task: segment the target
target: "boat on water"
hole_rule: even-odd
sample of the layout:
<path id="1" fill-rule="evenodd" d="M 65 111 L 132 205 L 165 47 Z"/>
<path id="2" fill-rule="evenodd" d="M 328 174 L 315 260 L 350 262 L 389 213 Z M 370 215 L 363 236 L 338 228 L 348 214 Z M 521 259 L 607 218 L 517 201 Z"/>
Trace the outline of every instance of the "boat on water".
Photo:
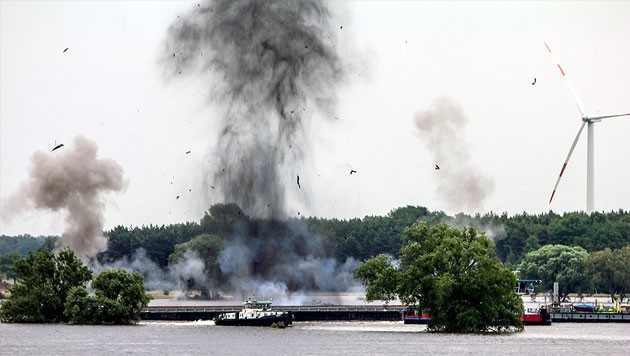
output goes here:
<path id="1" fill-rule="evenodd" d="M 597 312 L 597 308 L 598 309 L 595 305 L 585 304 L 572 304 L 571 306 L 574 311 L 581 312 Z"/>
<path id="2" fill-rule="evenodd" d="M 405 310 L 403 317 L 404 324 L 427 324 L 431 319 L 431 317 L 426 313 L 420 312 L 419 314 L 416 309 L 412 308 L 409 308 Z"/>
<path id="3" fill-rule="evenodd" d="M 545 306 L 540 306 L 542 307 L 528 308 L 525 309 L 522 315 L 523 325 L 552 325 L 552 319 L 551 315 Z"/>
<path id="4" fill-rule="evenodd" d="M 531 305 L 525 308 L 522 314 L 518 316 L 522 318 L 524 325 L 552 325 L 552 317 L 545 305 L 535 304 L 537 305 Z M 403 313 L 403 320 L 405 324 L 426 324 L 431 320 L 431 316 L 412 307 L 410 307 Z M 522 297 L 535 293 L 536 285 L 542 281 L 538 280 L 517 279 L 515 290 L 516 294 Z"/>
<path id="5" fill-rule="evenodd" d="M 293 316 L 291 312 L 276 310 L 271 308 L 272 302 L 270 301 L 247 300 L 247 301 L 243 303 L 243 307 L 241 311 L 219 314 L 214 320 L 216 325 L 239 326 L 270 326 L 274 325 L 281 326 L 287 326 L 292 324 Z"/>
<path id="6" fill-rule="evenodd" d="M 545 307 L 539 308 L 526 308 L 521 316 L 524 325 L 552 325 L 552 319 L 550 314 Z M 415 310 L 410 308 L 405 311 L 403 318 L 404 324 L 427 324 L 431 320 L 431 316 L 422 312 L 419 313 Z"/>

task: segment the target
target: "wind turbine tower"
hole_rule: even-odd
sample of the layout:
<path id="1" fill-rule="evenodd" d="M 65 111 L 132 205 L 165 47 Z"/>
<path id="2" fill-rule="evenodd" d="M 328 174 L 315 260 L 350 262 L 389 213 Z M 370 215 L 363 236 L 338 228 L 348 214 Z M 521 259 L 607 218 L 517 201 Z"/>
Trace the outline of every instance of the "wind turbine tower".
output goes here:
<path id="1" fill-rule="evenodd" d="M 586 209 L 587 213 L 593 212 L 594 208 L 594 124 L 604 119 L 609 118 L 626 116 L 630 116 L 630 113 L 607 115 L 589 115 L 585 112 L 584 107 L 579 97 L 571 84 L 559 62 L 545 41 L 544 44 L 559 70 L 574 98 L 581 116 L 582 121 L 577 134 L 572 143 L 571 147 L 562 167 L 549 201 L 549 204 L 551 204 L 564 171 L 585 125 L 587 125 L 587 198 Z"/>

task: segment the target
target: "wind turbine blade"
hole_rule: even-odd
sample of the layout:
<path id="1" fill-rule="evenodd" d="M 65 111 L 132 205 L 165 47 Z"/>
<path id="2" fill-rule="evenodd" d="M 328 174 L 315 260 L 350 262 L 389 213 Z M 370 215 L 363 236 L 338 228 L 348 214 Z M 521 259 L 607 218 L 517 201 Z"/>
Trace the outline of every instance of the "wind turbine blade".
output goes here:
<path id="1" fill-rule="evenodd" d="M 613 118 L 617 117 L 630 116 L 630 113 L 626 113 L 624 114 L 607 115 L 599 116 L 589 117 L 590 120 L 598 120 L 608 118 Z"/>
<path id="2" fill-rule="evenodd" d="M 550 205 L 552 201 L 559 183 L 564 171 L 565 171 L 567 164 L 570 158 L 579 139 L 581 133 L 587 121 L 583 121 L 573 142 L 570 149 L 568 154 L 564 162 L 558 178 L 556 182 L 549 202 Z"/>
<path id="3" fill-rule="evenodd" d="M 579 111 L 582 117 L 584 118 L 586 114 L 585 113 L 584 107 L 581 100 L 568 78 L 565 72 L 557 59 L 545 41 L 544 43 L 546 48 L 557 66 L 567 85 L 570 91 L 573 96 Z"/>

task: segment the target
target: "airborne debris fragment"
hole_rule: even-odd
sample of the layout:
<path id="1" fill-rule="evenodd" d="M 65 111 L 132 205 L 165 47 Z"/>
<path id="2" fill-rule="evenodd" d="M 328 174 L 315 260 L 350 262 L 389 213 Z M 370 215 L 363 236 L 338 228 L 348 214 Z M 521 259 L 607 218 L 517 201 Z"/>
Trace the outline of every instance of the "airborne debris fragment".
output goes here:
<path id="1" fill-rule="evenodd" d="M 534 78 L 534 81 L 530 84 L 534 85 L 536 82 L 536 78 Z"/>
<path id="2" fill-rule="evenodd" d="M 60 145 L 56 145 L 51 151 L 51 152 L 56 150 L 64 146 L 64 144 L 58 144 Z"/>
<path id="3" fill-rule="evenodd" d="M 65 48 L 63 51 L 63 53 L 66 53 L 69 49 L 70 48 Z"/>
<path id="4" fill-rule="evenodd" d="M 185 154 L 190 154 L 191 153 L 190 149 L 189 151 L 186 151 Z"/>
<path id="5" fill-rule="evenodd" d="M 435 168 L 435 170 L 439 170 L 440 168 L 436 163 Z"/>
<path id="6" fill-rule="evenodd" d="M 350 174 L 351 175 L 354 173 L 358 173 L 356 172 L 358 171 L 351 169 Z"/>
<path id="7" fill-rule="evenodd" d="M 300 178 L 298 174 L 297 176 L 297 182 L 298 188 L 302 189 L 301 188 L 300 183 Z"/>

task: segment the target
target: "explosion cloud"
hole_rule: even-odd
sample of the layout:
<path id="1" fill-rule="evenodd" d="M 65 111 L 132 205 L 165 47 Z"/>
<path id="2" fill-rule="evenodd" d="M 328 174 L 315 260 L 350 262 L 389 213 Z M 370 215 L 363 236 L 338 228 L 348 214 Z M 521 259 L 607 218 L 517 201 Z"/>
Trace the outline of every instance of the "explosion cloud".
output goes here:
<path id="1" fill-rule="evenodd" d="M 324 237 L 311 235 L 301 221 L 286 221 L 287 187 L 298 189 L 296 178 L 299 174 L 295 167 L 307 160 L 309 153 L 309 121 L 322 116 L 333 118 L 331 112 L 336 101 L 335 88 L 345 73 L 335 48 L 333 28 L 330 24 L 330 12 L 322 2 L 313 0 L 295 1 L 273 0 L 267 1 L 219 0 L 195 7 L 187 14 L 178 18 L 169 29 L 163 58 L 169 78 L 187 75 L 202 79 L 210 89 L 210 104 L 223 108 L 213 160 L 217 161 L 211 173 L 206 175 L 207 186 L 216 185 L 226 202 L 235 204 L 243 209 L 242 215 L 252 219 L 244 230 L 227 238 L 218 260 L 225 282 L 222 287 L 237 293 L 278 293 L 319 290 L 346 291 L 353 282 L 351 272 L 354 260 L 341 264 L 329 257 L 332 253 L 325 248 Z"/>
<path id="2" fill-rule="evenodd" d="M 456 210 L 476 210 L 483 206 L 483 202 L 494 189 L 494 184 L 493 180 L 482 175 L 471 161 L 465 133 L 467 119 L 458 103 L 449 97 L 440 97 L 435 99 L 427 110 L 417 112 L 415 116 L 415 124 L 427 147 L 431 152 L 436 163 L 440 166 L 438 182 L 436 189 L 438 196 L 446 203 L 449 208 Z"/>
<path id="3" fill-rule="evenodd" d="M 329 111 L 335 103 L 335 84 L 341 79 L 343 71 L 334 47 L 334 37 L 328 23 L 330 15 L 328 9 L 320 1 L 246 1 L 220 0 L 196 7 L 189 13 L 179 19 L 169 28 L 164 59 L 170 76 L 189 75 L 203 78 L 210 87 L 212 104 L 226 106 L 221 120 L 215 157 L 214 177 L 207 176 L 208 184 L 220 187 L 226 201 L 237 203 L 249 216 L 276 218 L 285 216 L 286 195 L 285 184 L 289 179 L 295 179 L 294 164 L 304 159 L 309 149 L 307 121 L 315 117 L 315 111 Z"/>
<path id="4" fill-rule="evenodd" d="M 53 152 L 35 152 L 31 159 L 30 179 L 21 185 L 18 191 L 8 199 L 3 208 L 2 216 L 5 220 L 32 208 L 66 212 L 66 227 L 61 237 L 62 246 L 70 247 L 82 260 L 94 256 L 107 248 L 107 239 L 103 235 L 103 213 L 105 206 L 101 195 L 110 191 L 120 191 L 124 188 L 123 169 L 112 159 L 97 159 L 97 144 L 81 136 L 75 138 L 73 147 L 66 146 Z"/>

